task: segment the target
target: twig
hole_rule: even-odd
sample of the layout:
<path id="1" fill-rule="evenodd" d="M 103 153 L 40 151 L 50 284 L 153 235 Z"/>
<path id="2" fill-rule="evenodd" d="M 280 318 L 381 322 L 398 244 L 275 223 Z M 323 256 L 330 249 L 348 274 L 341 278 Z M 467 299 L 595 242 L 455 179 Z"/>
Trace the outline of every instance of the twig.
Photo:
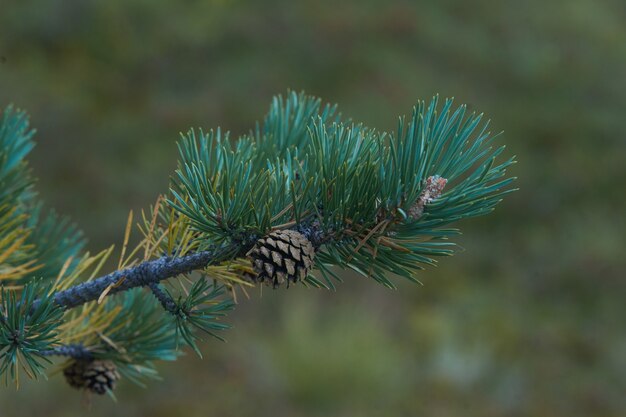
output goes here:
<path id="1" fill-rule="evenodd" d="M 210 264 L 221 260 L 222 251 L 211 250 L 198 252 L 181 257 L 175 257 L 165 256 L 154 260 L 146 261 L 135 266 L 119 270 L 93 280 L 76 285 L 55 294 L 54 298 L 56 303 L 64 309 L 70 309 L 98 299 L 104 290 L 110 287 L 108 295 L 143 286 L 147 286 L 178 275 L 204 268 Z M 33 305 L 34 310 L 40 302 L 36 301 Z"/>
<path id="2" fill-rule="evenodd" d="M 65 290 L 56 293 L 54 297 L 55 303 L 64 309 L 71 309 L 92 301 L 98 300 L 105 290 L 107 296 L 138 287 L 148 286 L 155 292 L 152 284 L 157 284 L 161 281 L 183 274 L 204 268 L 211 264 L 220 262 L 234 254 L 244 254 L 249 248 L 247 244 L 235 243 L 217 249 L 201 251 L 180 257 L 164 256 L 160 258 L 143 262 L 134 266 L 115 271 L 102 277 L 73 286 Z M 319 225 L 313 223 L 311 226 L 298 228 L 310 241 L 320 244 L 324 241 L 324 237 L 319 229 Z M 170 300 L 161 299 L 157 296 L 165 308 L 169 311 Z M 36 309 L 40 301 L 35 301 L 32 308 Z M 156 286 L 157 292 L 163 292 L 160 288 Z"/>
<path id="3" fill-rule="evenodd" d="M 148 285 L 152 292 L 155 297 L 160 303 L 165 310 L 174 315 L 178 314 L 178 307 L 176 303 L 171 296 L 161 289 L 159 283 L 153 282 Z"/>
<path id="4" fill-rule="evenodd" d="M 46 350 L 39 352 L 40 355 L 45 356 L 60 356 L 69 357 L 80 360 L 93 360 L 93 354 L 85 347 L 81 344 L 70 344 L 58 346 L 52 349 Z"/>

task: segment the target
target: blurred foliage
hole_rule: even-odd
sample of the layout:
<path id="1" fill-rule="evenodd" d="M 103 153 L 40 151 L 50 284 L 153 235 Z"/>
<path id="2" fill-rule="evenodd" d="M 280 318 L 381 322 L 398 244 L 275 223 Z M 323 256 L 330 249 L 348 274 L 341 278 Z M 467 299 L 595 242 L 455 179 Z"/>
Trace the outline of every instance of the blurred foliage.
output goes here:
<path id="1" fill-rule="evenodd" d="M 339 104 L 344 115 L 381 129 L 394 129 L 398 112 L 408 114 L 416 99 L 449 95 L 492 118 L 494 131 L 505 130 L 502 140 L 520 160 L 511 171 L 521 188 L 490 216 L 463 222 L 465 254 L 421 274 L 422 288 L 405 284 L 396 292 L 352 278 L 332 293 L 297 288 L 254 295 L 236 310 L 229 344 L 205 344 L 203 362 L 193 356 L 163 367 L 166 380 L 143 390 L 124 383 L 117 405 L 98 400 L 89 415 L 207 416 L 421 415 L 448 416 L 621 416 L 626 414 L 626 358 L 624 225 L 626 132 L 623 115 L 626 104 L 626 10 L 621 0 L 427 2 L 399 1 L 269 1 L 59 0 L 3 0 L 0 12 L 0 108 L 11 102 L 28 110 L 39 131 L 32 161 L 45 202 L 74 218 L 91 239 L 90 248 L 96 250 L 122 239 L 127 209 L 146 207 L 165 189 L 176 162 L 175 139 L 190 127 L 218 127 L 241 134 L 265 111 L 272 94 L 299 88 Z M 76 394 L 60 383 L 25 385 L 17 392 L 0 390 L 2 416 L 40 415 L 55 416 L 85 415 Z"/>

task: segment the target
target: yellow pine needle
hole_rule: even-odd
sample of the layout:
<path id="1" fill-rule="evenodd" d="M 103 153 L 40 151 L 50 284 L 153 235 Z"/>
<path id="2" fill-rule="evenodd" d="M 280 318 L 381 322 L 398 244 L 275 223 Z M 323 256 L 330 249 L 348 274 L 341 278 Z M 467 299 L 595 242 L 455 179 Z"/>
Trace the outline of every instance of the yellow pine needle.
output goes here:
<path id="1" fill-rule="evenodd" d="M 132 209 L 130 210 L 127 221 L 122 248 L 118 264 L 118 269 L 121 269 L 123 264 L 124 257 L 128 244 L 132 227 L 133 213 Z"/>
<path id="2" fill-rule="evenodd" d="M 107 344 L 117 351 L 123 354 L 127 353 L 125 351 L 125 350 L 117 346 L 112 340 L 102 333 L 100 332 L 98 332 L 98 336 Z"/>
<path id="3" fill-rule="evenodd" d="M 74 270 L 70 275 L 61 280 L 56 283 L 55 289 L 59 291 L 66 289 L 73 285 L 77 279 L 81 276 L 84 271 L 90 267 L 96 257 L 91 257 L 87 252 L 81 259 L 78 263 L 77 267 Z"/>
<path id="4" fill-rule="evenodd" d="M 85 254 L 71 275 L 60 281 L 56 289 L 60 291 L 68 288 L 75 283 L 76 280 L 80 277 L 90 268 L 96 263 L 95 267 L 87 281 L 92 280 L 101 270 L 104 264 L 111 254 L 115 246 L 112 246 L 104 250 L 93 256 L 90 256 L 89 253 Z"/>
<path id="5" fill-rule="evenodd" d="M 274 216 L 271 218 L 271 222 L 277 221 L 279 219 L 285 214 L 293 207 L 293 203 L 290 203 L 278 213 Z"/>
<path id="6" fill-rule="evenodd" d="M 3 285 L 2 289 L 3 287 L 6 290 L 18 290 L 22 289 L 22 286 L 20 285 Z M 1 297 L 0 299 L 1 301 Z"/>
<path id="7" fill-rule="evenodd" d="M 139 262 L 136 258 L 137 253 L 144 247 L 145 241 L 142 241 L 129 253 L 122 266 L 123 268 L 127 268 L 133 266 Z"/>
<path id="8" fill-rule="evenodd" d="M 101 253 L 103 254 L 99 262 L 96 267 L 93 271 L 91 275 L 88 279 L 88 281 L 90 281 L 94 279 L 100 272 L 104 264 L 107 260 L 113 251 L 114 249 L 114 245 L 111 245 L 110 247 L 102 252 Z"/>
<path id="9" fill-rule="evenodd" d="M 173 234 L 174 227 L 173 227 L 175 222 L 170 221 L 168 225 L 168 236 L 169 234 L 170 238 L 168 241 L 168 254 L 171 254 L 173 250 L 174 239 L 172 237 L 177 235 L 177 233 Z M 170 211 L 170 219 L 174 217 L 174 211 L 172 208 Z"/>
<path id="10" fill-rule="evenodd" d="M 42 265 L 36 265 L 37 260 L 32 260 L 21 265 L 13 267 L 8 267 L 2 272 L 0 272 L 0 280 L 13 280 L 21 278 L 25 275 L 40 269 Z"/>
<path id="11" fill-rule="evenodd" d="M 158 248 L 161 243 L 162 243 L 163 239 L 167 236 L 167 232 L 164 232 L 154 244 L 149 254 L 149 257 L 153 257 L 156 255 L 155 252 Z"/>
<path id="12" fill-rule="evenodd" d="M 274 226 L 271 230 L 273 231 L 280 230 L 292 227 L 296 225 L 297 224 L 295 220 L 291 221 L 289 221 L 289 222 Z"/>
<path id="13" fill-rule="evenodd" d="M 246 258 L 238 258 L 234 260 L 224 262 L 218 265 L 210 265 L 204 269 L 204 273 L 211 278 L 223 282 L 224 284 L 228 284 L 232 283 L 251 287 L 255 285 L 241 278 L 244 273 L 253 273 L 252 267 Z"/>
<path id="14" fill-rule="evenodd" d="M 31 247 L 31 245 L 25 245 L 24 242 L 28 235 L 22 228 L 7 235 L 3 241 L 1 247 L 6 249 L 1 249 L 0 260 L 0 265 L 12 256 L 21 250 L 25 250 Z M 11 280 L 18 279 L 29 273 L 33 272 L 44 266 L 42 265 L 37 265 L 37 260 L 31 260 L 20 265 L 14 266 L 4 265 L 4 270 L 0 274 L 0 280 Z"/>
<path id="15" fill-rule="evenodd" d="M 370 230 L 367 234 L 359 243 L 355 248 L 350 256 L 346 262 L 350 262 L 353 258 L 354 254 L 358 253 L 360 249 L 364 246 L 373 235 L 380 230 L 381 234 L 389 223 L 389 220 L 383 220 Z"/>
<path id="16" fill-rule="evenodd" d="M 100 295 L 97 301 L 97 304 L 101 304 L 104 299 L 112 289 L 116 288 L 122 284 L 125 281 L 126 277 L 123 277 L 116 282 L 112 284 L 111 284 L 105 288 Z"/>
<path id="17" fill-rule="evenodd" d="M 22 236 L 22 237 L 16 240 L 6 249 L 0 255 L 0 263 L 3 263 L 7 259 L 21 247 L 24 242 L 26 238 L 26 236 Z"/>
<path id="18" fill-rule="evenodd" d="M 103 308 L 93 309 L 87 309 L 78 316 L 68 321 L 65 324 L 62 329 L 64 343 L 68 343 L 80 341 L 85 345 L 89 345 L 97 340 L 97 334 L 103 332 L 117 316 L 123 308 L 121 306 L 117 306 L 104 314 Z M 89 318 L 88 322 L 84 319 Z"/>
<path id="19" fill-rule="evenodd" d="M 381 245 L 389 247 L 395 250 L 401 251 L 404 252 L 412 252 L 407 248 L 396 243 L 391 239 L 387 237 L 382 237 L 379 241 Z"/>
<path id="20" fill-rule="evenodd" d="M 162 195 L 159 195 L 155 204 L 152 215 L 152 220 L 150 224 L 148 235 L 146 242 L 144 256 L 144 260 L 148 260 L 150 255 L 150 246 L 149 244 L 152 238 L 160 206 Z"/>
<path id="21" fill-rule="evenodd" d="M 64 263 L 52 287 L 51 286 L 51 291 L 52 291 L 57 288 L 62 278 L 65 274 L 71 263 L 73 259 L 74 258 L 70 256 Z"/>

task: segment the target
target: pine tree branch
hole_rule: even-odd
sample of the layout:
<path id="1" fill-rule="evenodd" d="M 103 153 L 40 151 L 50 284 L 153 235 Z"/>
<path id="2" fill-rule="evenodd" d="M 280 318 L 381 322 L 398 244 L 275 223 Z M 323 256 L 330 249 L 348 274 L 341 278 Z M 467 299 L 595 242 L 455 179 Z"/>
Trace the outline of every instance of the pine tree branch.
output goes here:
<path id="1" fill-rule="evenodd" d="M 23 113 L 13 118 L 9 110 L 0 122 L 0 149 L 10 156 L 0 160 L 0 183 L 11 185 L 0 191 L 0 253 L 4 254 L 0 267 L 14 267 L 8 279 L 21 279 L 13 289 L 0 291 L 0 376 L 9 375 L 17 381 L 17 371 L 23 367 L 30 376 L 43 375 L 48 356 L 100 359 L 100 351 L 80 345 L 58 345 L 65 338 L 64 311 L 134 288 L 149 287 L 157 300 L 141 291 L 130 291 L 112 301 L 122 308 L 102 332 L 126 354 L 111 358 L 124 365 L 125 372 L 138 378 L 153 371 L 149 363 L 155 359 L 175 359 L 178 336 L 197 352 L 198 330 L 219 338 L 216 332 L 229 327 L 220 321 L 234 301 L 221 296 L 223 287 L 203 276 L 182 293 L 174 290 L 175 298 L 159 284 L 163 281 L 236 258 L 248 257 L 257 278 L 259 270 L 249 250 L 266 243 L 286 254 L 292 247 L 281 239 L 284 248 L 268 237 L 280 231 L 295 230 L 303 235 L 315 252 L 315 264 L 305 265 L 303 279 L 317 287 L 335 288 L 332 279 L 341 280 L 330 267 L 349 269 L 391 288 L 396 288 L 387 276 L 392 273 L 418 283 L 416 272 L 436 262 L 434 257 L 452 255 L 454 243 L 446 240 L 460 232 L 447 226 L 462 219 L 487 214 L 512 190 L 505 170 L 516 160 L 495 161 L 506 148 L 492 146 L 493 137 L 481 115 L 467 114 L 465 105 L 454 110 L 450 99 L 440 109 L 436 96 L 429 105 L 419 101 L 410 118 L 401 118 L 395 135 L 340 120 L 332 106 L 322 107 L 318 99 L 292 93 L 287 100 L 276 98 L 263 125 L 234 142 L 219 130 L 197 135 L 192 129 L 179 144 L 181 159 L 171 185 L 167 208 L 154 207 L 152 222 L 145 215 L 143 231 L 151 247 L 171 253 L 189 253 L 184 256 L 163 256 L 54 292 L 49 277 L 77 278 L 84 270 L 72 271 L 74 255 L 81 251 L 80 236 L 52 215 L 37 223 L 33 210 L 31 182 L 21 160 L 33 146 Z M 265 246 L 263 269 L 274 279 L 295 270 L 295 262 L 304 259 L 299 249 L 289 252 L 289 259 Z M 89 326 L 103 317 L 97 312 L 80 325 Z M 320 271 L 325 283 L 307 273 L 314 267 Z M 174 316 L 174 324 L 166 314 L 151 314 L 161 307 Z M 32 280 L 35 265 L 42 280 Z M 87 336 L 73 341 L 91 345 Z M 220 281 L 221 264 L 212 278 Z"/>
<path id="2" fill-rule="evenodd" d="M 171 314 L 178 315 L 178 307 L 176 303 L 172 297 L 163 290 L 157 282 L 153 282 L 147 285 L 151 290 L 156 299 L 157 299 L 163 308 Z"/>
<path id="3" fill-rule="evenodd" d="M 52 349 L 46 350 L 39 352 L 40 355 L 45 356 L 58 356 L 69 357 L 74 359 L 83 360 L 93 360 L 93 354 L 85 347 L 81 344 L 69 344 L 59 346 Z"/>
<path id="4" fill-rule="evenodd" d="M 146 261 L 135 266 L 116 271 L 96 279 L 73 286 L 54 295 L 55 302 L 64 309 L 71 309 L 86 303 L 97 300 L 105 290 L 109 289 L 107 295 L 125 291 L 137 287 L 146 286 L 186 273 L 203 268 L 210 264 L 221 260 L 223 252 L 216 250 L 205 250 L 181 257 L 175 257 L 165 256 L 157 259 Z M 35 301 L 34 308 L 39 304 Z"/>
<path id="5" fill-rule="evenodd" d="M 98 299 L 107 290 L 106 296 L 132 289 L 137 287 L 148 286 L 165 309 L 171 313 L 176 311 L 175 302 L 158 286 L 158 282 L 183 274 L 202 269 L 211 264 L 222 261 L 230 254 L 245 254 L 249 248 L 249 242 L 237 241 L 220 248 L 196 252 L 185 256 L 179 257 L 164 256 L 160 258 L 143 262 L 137 265 L 116 271 L 90 281 L 78 284 L 55 294 L 54 299 L 57 305 L 68 310 Z M 319 230 L 319 225 L 313 224 L 299 225 L 298 229 L 318 247 L 327 239 Z M 37 308 L 39 301 L 33 303 L 33 309 Z"/>

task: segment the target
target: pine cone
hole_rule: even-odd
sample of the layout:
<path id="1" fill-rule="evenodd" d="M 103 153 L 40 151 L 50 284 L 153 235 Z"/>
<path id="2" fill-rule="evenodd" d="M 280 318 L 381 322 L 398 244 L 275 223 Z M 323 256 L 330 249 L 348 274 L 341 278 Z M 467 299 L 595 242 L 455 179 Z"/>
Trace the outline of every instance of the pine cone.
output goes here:
<path id="1" fill-rule="evenodd" d="M 74 361 L 68 366 L 64 369 L 63 373 L 65 377 L 68 384 L 73 388 L 80 389 L 85 387 L 85 382 L 84 375 L 86 367 L 88 363 L 87 361 L 81 361 Z"/>
<path id="2" fill-rule="evenodd" d="M 251 259 L 256 275 L 253 279 L 256 282 L 266 282 L 276 288 L 284 282 L 296 282 L 306 277 L 313 264 L 315 249 L 309 240 L 299 232 L 291 230 L 279 230 L 271 233 L 267 236 L 258 240 L 254 247 L 247 254 Z"/>
<path id="3" fill-rule="evenodd" d="M 69 385 L 78 389 L 87 389 L 92 392 L 100 395 L 104 394 L 108 391 L 112 391 L 115 387 L 116 383 L 120 378 L 116 365 L 112 361 L 96 360 L 92 361 L 75 361 L 63 371 Z"/>

